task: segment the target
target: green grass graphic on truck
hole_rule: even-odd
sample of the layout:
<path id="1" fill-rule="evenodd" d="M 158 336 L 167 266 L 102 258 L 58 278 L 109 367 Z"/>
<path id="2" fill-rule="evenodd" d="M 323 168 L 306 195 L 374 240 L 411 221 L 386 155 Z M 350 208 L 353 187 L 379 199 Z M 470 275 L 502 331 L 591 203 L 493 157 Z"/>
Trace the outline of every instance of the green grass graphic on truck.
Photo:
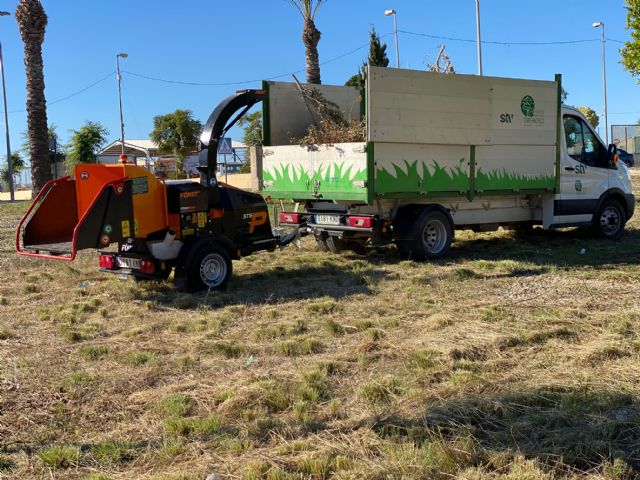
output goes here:
<path id="1" fill-rule="evenodd" d="M 364 187 L 366 179 L 366 170 L 361 170 L 352 175 L 353 166 L 345 167 L 344 163 L 340 164 L 333 163 L 319 166 L 312 175 L 301 165 L 297 168 L 291 165 L 282 165 L 271 170 L 266 170 L 263 175 L 264 185 L 264 191 L 269 192 L 287 194 L 306 192 L 313 194 L 315 182 L 319 182 L 318 193 L 347 193 L 352 195 L 360 193 L 366 197 L 366 191 Z M 341 198 L 337 194 L 336 199 Z"/>
<path id="2" fill-rule="evenodd" d="M 398 164 L 393 164 L 395 175 L 384 169 L 377 169 L 375 182 L 376 192 L 385 193 L 412 192 L 439 191 L 445 191 L 466 192 L 469 188 L 469 176 L 463 168 L 466 159 L 462 158 L 457 166 L 450 168 L 444 167 L 434 160 L 431 170 L 426 163 L 417 161 L 410 163 L 404 159 L 405 169 L 401 168 Z M 422 173 L 418 174 L 421 166 Z"/>
<path id="3" fill-rule="evenodd" d="M 377 169 L 375 188 L 377 193 L 391 193 L 450 192 L 460 194 L 468 192 L 471 187 L 470 178 L 466 170 L 464 157 L 454 168 L 444 167 L 434 160 L 430 167 L 424 162 L 417 161 L 410 163 L 404 159 L 404 169 L 397 164 L 392 165 L 395 170 L 394 174 L 385 169 Z M 555 185 L 555 177 L 551 175 L 528 176 L 508 171 L 505 169 L 485 172 L 480 169 L 476 172 L 475 183 L 475 191 L 511 191 L 549 189 L 553 189 Z"/>
<path id="4" fill-rule="evenodd" d="M 504 169 L 500 171 L 491 171 L 486 173 L 479 169 L 476 176 L 476 190 L 482 191 L 499 190 L 511 190 L 544 189 L 555 189 L 555 175 L 547 176 L 543 175 L 537 176 L 526 176 L 509 172 Z"/>

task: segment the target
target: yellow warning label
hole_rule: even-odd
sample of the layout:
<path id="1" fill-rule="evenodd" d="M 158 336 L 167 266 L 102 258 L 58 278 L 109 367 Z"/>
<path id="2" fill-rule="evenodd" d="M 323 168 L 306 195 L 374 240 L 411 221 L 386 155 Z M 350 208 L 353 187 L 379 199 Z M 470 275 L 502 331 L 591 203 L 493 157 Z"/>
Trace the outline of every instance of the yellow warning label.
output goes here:
<path id="1" fill-rule="evenodd" d="M 198 212 L 197 215 L 197 223 L 199 228 L 204 228 L 206 225 L 206 213 L 204 212 Z"/>
<path id="2" fill-rule="evenodd" d="M 130 222 L 127 220 L 121 222 L 122 232 L 122 236 L 123 238 L 127 238 L 130 237 Z"/>
<path id="3" fill-rule="evenodd" d="M 137 219 L 134 218 L 134 231 L 137 236 L 138 233 L 138 224 Z"/>

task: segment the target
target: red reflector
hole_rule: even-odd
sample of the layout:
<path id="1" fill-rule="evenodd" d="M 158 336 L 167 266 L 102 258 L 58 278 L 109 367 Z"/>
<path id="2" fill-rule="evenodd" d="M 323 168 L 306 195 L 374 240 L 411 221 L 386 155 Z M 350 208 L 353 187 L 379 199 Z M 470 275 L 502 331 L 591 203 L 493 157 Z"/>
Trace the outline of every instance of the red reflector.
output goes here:
<path id="1" fill-rule="evenodd" d="M 281 213 L 280 214 L 280 223 L 291 224 L 297 224 L 301 223 L 301 215 L 298 213 L 291 213 L 283 212 Z"/>
<path id="2" fill-rule="evenodd" d="M 350 216 L 348 219 L 348 223 L 350 227 L 357 228 L 373 228 L 373 217 Z"/>
<path id="3" fill-rule="evenodd" d="M 99 258 L 99 262 L 100 268 L 107 269 L 114 269 L 115 261 L 115 257 L 112 255 L 101 255 Z"/>
<path id="4" fill-rule="evenodd" d="M 155 271 L 155 264 L 153 261 L 149 260 L 142 260 L 140 263 L 140 270 L 142 273 L 149 274 L 153 274 Z"/>

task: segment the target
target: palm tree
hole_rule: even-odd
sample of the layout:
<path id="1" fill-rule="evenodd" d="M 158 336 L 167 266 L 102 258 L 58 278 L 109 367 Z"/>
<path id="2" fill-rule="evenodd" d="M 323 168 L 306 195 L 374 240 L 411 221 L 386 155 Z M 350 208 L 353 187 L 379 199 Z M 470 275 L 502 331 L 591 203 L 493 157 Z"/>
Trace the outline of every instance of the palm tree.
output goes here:
<path id="1" fill-rule="evenodd" d="M 306 50 L 306 67 L 307 83 L 312 84 L 321 84 L 321 80 L 319 58 L 317 46 L 321 38 L 321 33 L 316 27 L 315 22 L 315 18 L 319 8 L 327 0 L 289 0 L 299 11 L 303 18 L 304 24 L 302 35 L 302 39 Z"/>
<path id="2" fill-rule="evenodd" d="M 48 148 L 48 128 L 46 107 L 44 75 L 42 50 L 48 18 L 39 0 L 20 0 L 15 13 L 16 18 L 24 44 L 27 87 L 28 138 L 32 171 L 33 193 L 37 194 L 47 181 L 52 179 L 50 156 Z"/>

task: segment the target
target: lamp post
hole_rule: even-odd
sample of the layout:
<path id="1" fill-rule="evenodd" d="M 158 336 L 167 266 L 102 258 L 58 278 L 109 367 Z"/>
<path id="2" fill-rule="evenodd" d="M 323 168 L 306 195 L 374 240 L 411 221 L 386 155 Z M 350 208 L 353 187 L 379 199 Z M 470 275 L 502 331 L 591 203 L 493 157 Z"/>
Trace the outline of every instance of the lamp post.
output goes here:
<path id="1" fill-rule="evenodd" d="M 476 17 L 477 39 L 477 44 L 478 66 L 478 72 L 479 76 L 483 76 L 482 53 L 481 31 L 480 12 L 480 4 L 479 0 L 476 0 Z"/>
<path id="2" fill-rule="evenodd" d="M 11 153 L 8 114 L 5 77 L 5 72 L 1 42 L 0 44 L 0 67 L 2 79 L 2 85 L 5 121 L 6 139 L 6 144 L 7 158 L 9 182 L 10 198 L 11 203 L 15 201 L 15 193 L 13 173 L 13 165 Z M 4 11 L 0 11 L 0 16 L 10 16 L 10 12 Z"/>
<path id="3" fill-rule="evenodd" d="M 122 155 L 125 155 L 125 129 L 123 113 L 122 100 L 122 79 L 120 69 L 120 58 L 124 59 L 128 58 L 128 54 L 124 53 L 120 53 L 116 55 L 117 65 L 117 78 L 118 82 L 119 104 L 120 119 L 121 135 L 121 151 Z"/>
<path id="4" fill-rule="evenodd" d="M 605 26 L 604 22 L 600 21 L 601 22 L 594 22 L 592 25 L 593 28 L 602 28 L 602 59 L 603 81 L 604 112 L 605 128 L 605 139 L 607 146 L 609 143 L 608 118 L 607 105 L 607 87 L 606 64 L 606 47 Z"/>
<path id="5" fill-rule="evenodd" d="M 395 43 L 397 62 L 397 66 L 398 70 L 400 68 L 399 45 L 398 37 L 397 20 L 397 11 L 392 9 L 384 11 L 385 16 L 393 16 L 394 18 L 394 25 Z"/>

